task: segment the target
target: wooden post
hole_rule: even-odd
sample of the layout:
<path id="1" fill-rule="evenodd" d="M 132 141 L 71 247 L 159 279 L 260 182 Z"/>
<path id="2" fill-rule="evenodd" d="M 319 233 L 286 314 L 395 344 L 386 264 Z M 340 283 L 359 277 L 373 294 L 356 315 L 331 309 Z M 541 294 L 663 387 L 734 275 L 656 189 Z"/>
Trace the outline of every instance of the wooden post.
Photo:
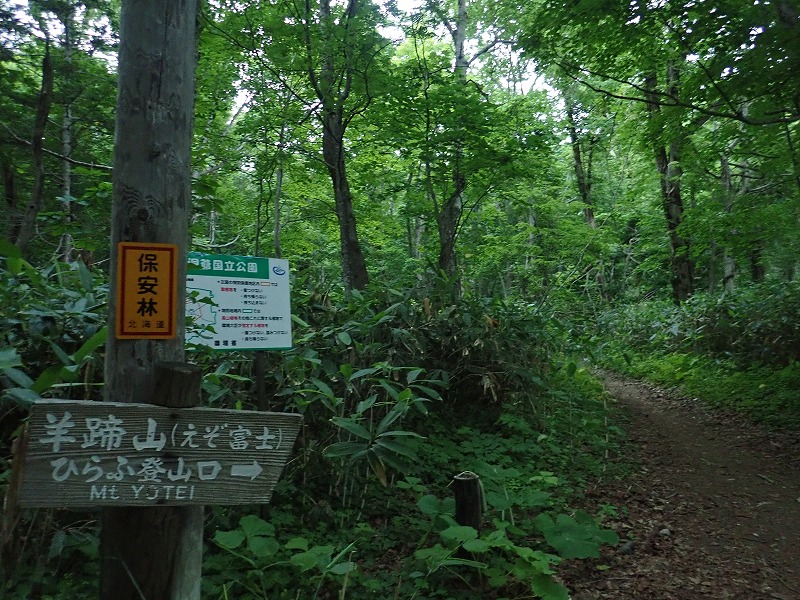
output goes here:
<path id="1" fill-rule="evenodd" d="M 455 514 L 455 521 L 461 525 L 472 527 L 478 531 L 482 529 L 482 521 L 483 499 L 482 488 L 479 476 L 473 472 L 465 471 L 453 477 L 453 487 L 456 505 Z"/>
<path id="2" fill-rule="evenodd" d="M 202 506 L 144 508 L 138 507 L 108 508 L 104 510 L 101 526 L 101 600 L 192 600 L 200 598 L 203 512 Z M 198 404 L 202 372 L 198 366 L 175 362 L 156 365 L 156 392 L 153 396 L 153 403 L 171 408 L 189 408 Z"/>
<path id="3" fill-rule="evenodd" d="M 117 248 L 121 242 L 167 244 L 175 248 L 176 259 L 175 288 L 171 291 L 174 302 L 176 328 L 172 338 L 121 339 L 115 334 L 120 300 L 114 292 L 109 298 L 109 339 L 106 346 L 105 401 L 142 403 L 173 402 L 177 406 L 196 399 L 194 383 L 184 388 L 187 379 L 194 381 L 198 374 L 190 375 L 181 367 L 164 367 L 156 374 L 157 363 L 184 360 L 184 322 L 188 227 L 191 205 L 191 151 L 195 70 L 197 58 L 197 0 L 123 0 L 120 15 L 120 41 L 118 59 L 118 86 L 113 175 L 113 204 L 111 234 L 111 282 L 118 282 Z M 102 600 L 199 600 L 202 535 L 202 507 L 182 508 L 105 508 L 101 518 L 101 569 L 100 596 Z M 140 309 L 151 317 L 157 307 L 159 322 L 154 317 L 152 327 L 158 327 L 165 306 L 151 299 Z M 141 268 L 144 294 L 154 270 L 150 264 L 148 269 Z"/>

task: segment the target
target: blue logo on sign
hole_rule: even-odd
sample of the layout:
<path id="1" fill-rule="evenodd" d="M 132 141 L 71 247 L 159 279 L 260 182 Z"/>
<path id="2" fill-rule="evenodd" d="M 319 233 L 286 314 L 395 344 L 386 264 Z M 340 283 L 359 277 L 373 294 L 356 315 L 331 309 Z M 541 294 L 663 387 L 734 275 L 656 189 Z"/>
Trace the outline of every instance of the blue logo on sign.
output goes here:
<path id="1" fill-rule="evenodd" d="M 286 271 L 280 267 L 276 266 L 271 270 L 277 275 L 280 276 L 286 275 Z"/>

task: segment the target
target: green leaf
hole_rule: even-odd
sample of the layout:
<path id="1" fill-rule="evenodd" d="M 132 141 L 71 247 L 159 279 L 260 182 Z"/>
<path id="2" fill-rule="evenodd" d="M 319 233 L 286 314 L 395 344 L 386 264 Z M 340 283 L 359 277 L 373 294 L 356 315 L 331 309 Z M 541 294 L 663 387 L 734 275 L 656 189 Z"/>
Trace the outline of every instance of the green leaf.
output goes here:
<path id="1" fill-rule="evenodd" d="M 74 353 L 74 359 L 75 363 L 80 364 L 97 349 L 106 343 L 108 335 L 108 330 L 107 326 L 104 326 L 83 343 L 81 347 Z"/>
<path id="2" fill-rule="evenodd" d="M 291 318 L 293 322 L 303 327 L 308 328 L 310 327 L 308 323 L 303 320 L 298 316 L 294 314 L 291 314 Z"/>
<path id="3" fill-rule="evenodd" d="M 366 376 L 371 375 L 379 371 L 378 368 L 373 367 L 371 368 L 360 369 L 351 375 L 349 380 L 352 381 L 359 378 Z"/>
<path id="4" fill-rule="evenodd" d="M 394 409 L 387 413 L 378 425 L 376 429 L 376 433 L 383 434 L 387 428 L 391 426 L 396 420 L 403 416 L 406 410 L 402 410 L 395 407 Z"/>
<path id="5" fill-rule="evenodd" d="M 301 572 L 307 571 L 317 566 L 319 561 L 319 555 L 312 550 L 310 551 L 306 551 L 295 554 L 290 557 L 290 563 L 300 568 Z"/>
<path id="6" fill-rule="evenodd" d="M 458 526 L 449 527 L 439 533 L 443 540 L 456 543 L 461 544 L 469 540 L 473 540 L 478 537 L 478 533 L 475 528 L 467 526 L 458 525 Z"/>
<path id="7" fill-rule="evenodd" d="M 9 367 L 1 370 L 5 375 L 20 387 L 30 389 L 33 385 L 33 380 L 29 376 L 19 369 Z"/>
<path id="8" fill-rule="evenodd" d="M 74 364 L 73 359 L 65 351 L 52 341 L 48 340 L 50 346 L 53 351 L 61 362 L 65 366 Z"/>
<path id="9" fill-rule="evenodd" d="M 377 477 L 380 482 L 385 488 L 388 484 L 386 469 L 384 462 L 378 454 L 374 452 L 367 452 L 367 460 L 370 467 L 373 472 Z"/>
<path id="10" fill-rule="evenodd" d="M 365 427 L 349 418 L 339 417 L 333 417 L 331 420 L 334 424 L 358 437 L 369 441 L 372 437 L 371 433 Z"/>
<path id="11" fill-rule="evenodd" d="M 371 409 L 377 400 L 377 396 L 373 394 L 366 399 L 358 403 L 356 410 L 356 414 L 362 415 L 366 410 Z"/>
<path id="12" fill-rule="evenodd" d="M 407 445 L 407 442 L 400 440 L 391 440 L 379 437 L 375 442 L 376 445 L 385 448 L 392 453 L 401 455 L 411 459 L 417 458 L 417 454 L 415 449 Z"/>
<path id="13" fill-rule="evenodd" d="M 338 563 L 332 566 L 328 571 L 329 572 L 336 575 L 343 575 L 352 572 L 356 569 L 356 565 L 349 561 L 345 561 L 347 562 Z"/>
<path id="14" fill-rule="evenodd" d="M 305 551 L 309 549 L 309 543 L 307 539 L 300 537 L 296 537 L 291 539 L 285 544 L 285 548 L 293 550 L 297 549 Z"/>
<path id="15" fill-rule="evenodd" d="M 462 545 L 463 549 L 469 552 L 476 553 L 482 553 L 487 552 L 490 548 L 489 544 L 483 540 L 479 539 L 472 539 L 465 541 Z"/>
<path id="16" fill-rule="evenodd" d="M 397 437 L 413 437 L 421 439 L 425 438 L 421 435 L 415 432 L 400 430 L 394 430 L 382 433 L 381 436 L 383 438 L 396 436 Z"/>
<path id="17" fill-rule="evenodd" d="M 274 555 L 279 551 L 280 545 L 276 539 L 272 537 L 256 536 L 252 537 L 248 537 L 247 544 L 248 550 L 255 556 L 259 558 L 263 558 Z"/>
<path id="18" fill-rule="evenodd" d="M 441 510 L 441 502 L 437 497 L 431 494 L 427 494 L 419 499 L 417 502 L 418 507 L 422 513 L 431 516 L 437 515 Z"/>
<path id="19" fill-rule="evenodd" d="M 12 348 L 4 348 L 0 350 L 0 370 L 15 367 L 22 366 L 23 363 L 16 349 Z"/>
<path id="20" fill-rule="evenodd" d="M 345 458 L 352 459 L 357 458 L 358 454 L 363 454 L 368 448 L 367 443 L 343 441 L 345 442 L 337 442 L 332 444 L 325 449 L 324 454 L 327 458 Z"/>
<path id="21" fill-rule="evenodd" d="M 41 399 L 41 396 L 33 390 L 24 388 L 15 387 L 9 388 L 2 392 L 21 403 L 26 405 Z"/>
<path id="22" fill-rule="evenodd" d="M 275 529 L 273 525 L 255 515 L 246 515 L 240 519 L 239 524 L 247 537 L 256 536 L 271 536 L 275 534 Z"/>
<path id="23" fill-rule="evenodd" d="M 543 534 L 546 540 L 563 558 L 572 559 L 595 558 L 599 557 L 599 545 L 605 542 L 616 543 L 618 538 L 615 533 L 600 529 L 594 522 L 579 522 L 569 515 L 559 514 L 554 522 L 547 514 L 540 514 L 535 520 L 535 524 Z"/>
<path id="24" fill-rule="evenodd" d="M 327 397 L 334 400 L 334 395 L 332 390 L 327 384 L 316 378 L 312 378 L 311 381 L 317 388 L 320 391 Z"/>
<path id="25" fill-rule="evenodd" d="M 337 334 L 337 337 L 341 343 L 347 346 L 349 346 L 352 342 L 352 338 L 347 332 L 343 331 Z"/>
<path id="26" fill-rule="evenodd" d="M 423 373 L 423 369 L 415 369 L 411 371 L 410 371 L 407 376 L 407 382 L 409 385 L 415 381 L 419 376 L 419 375 Z"/>
<path id="27" fill-rule="evenodd" d="M 20 259 L 22 258 L 22 250 L 17 246 L 10 241 L 6 239 L 0 239 L 0 256 L 11 258 Z"/>
<path id="28" fill-rule="evenodd" d="M 239 547 L 244 541 L 246 536 L 243 531 L 236 529 L 238 530 L 224 531 L 217 531 L 214 537 L 214 541 L 223 548 L 231 550 Z"/>
<path id="29" fill-rule="evenodd" d="M 32 390 L 40 394 L 49 389 L 54 385 L 70 378 L 72 375 L 64 366 L 50 366 L 41 373 L 32 386 Z"/>
<path id="30" fill-rule="evenodd" d="M 553 579 L 552 575 L 542 574 L 536 574 L 531 579 L 531 589 L 537 596 L 543 600 L 570 600 L 569 592 L 567 588 Z"/>

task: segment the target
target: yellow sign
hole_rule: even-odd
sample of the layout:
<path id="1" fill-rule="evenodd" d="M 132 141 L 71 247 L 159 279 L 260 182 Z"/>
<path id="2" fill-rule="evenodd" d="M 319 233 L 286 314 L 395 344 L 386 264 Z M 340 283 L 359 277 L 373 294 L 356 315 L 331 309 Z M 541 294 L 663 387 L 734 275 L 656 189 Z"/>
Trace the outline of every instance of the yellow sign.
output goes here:
<path id="1" fill-rule="evenodd" d="M 118 246 L 116 333 L 117 339 L 170 339 L 176 337 L 177 295 L 177 245 L 153 243 L 120 242 Z"/>

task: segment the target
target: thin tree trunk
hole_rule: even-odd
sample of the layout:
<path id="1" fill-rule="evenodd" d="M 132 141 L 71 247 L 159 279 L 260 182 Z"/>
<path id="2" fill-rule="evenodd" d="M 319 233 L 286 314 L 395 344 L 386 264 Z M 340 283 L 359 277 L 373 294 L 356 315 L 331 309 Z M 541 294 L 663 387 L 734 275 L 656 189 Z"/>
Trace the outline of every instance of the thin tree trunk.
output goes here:
<path id="1" fill-rule="evenodd" d="M 53 87 L 53 69 L 50 51 L 50 42 L 46 39 L 45 54 L 42 64 L 42 81 L 38 99 L 36 115 L 33 128 L 32 143 L 34 180 L 30 199 L 22 215 L 14 236 L 14 242 L 21 250 L 25 251 L 29 242 L 33 239 L 36 229 L 36 221 L 42 206 L 45 181 L 45 170 L 43 160 L 43 154 L 44 134 L 52 103 Z"/>
<path id="2" fill-rule="evenodd" d="M 584 158 L 582 148 L 581 140 L 578 135 L 575 114 L 575 106 L 568 94 L 564 93 L 565 98 L 568 132 L 570 136 L 573 158 L 573 165 L 575 172 L 577 185 L 583 206 L 584 218 L 591 228 L 596 228 L 593 203 L 591 196 L 591 189 L 592 185 L 591 176 L 591 147 L 589 151 L 589 165 L 587 169 L 584 169 Z"/>
<path id="3" fill-rule="evenodd" d="M 660 176 L 662 203 L 669 236 L 671 253 L 671 283 L 673 300 L 677 305 L 689 298 L 693 292 L 694 265 L 691 258 L 689 241 L 681 235 L 679 229 L 683 219 L 684 208 L 681 193 L 681 135 L 673 132 L 668 134 L 662 130 L 662 135 L 653 140 L 656 163 Z M 647 78 L 645 84 L 648 89 L 648 109 L 652 115 L 658 113 L 660 109 L 656 101 L 656 78 L 652 76 Z M 670 62 L 667 67 L 667 83 L 671 97 L 677 97 L 679 81 L 679 70 Z M 662 137 L 667 137 L 666 145 Z"/>
<path id="4" fill-rule="evenodd" d="M 65 228 L 69 228 L 72 220 L 72 166 L 69 160 L 72 154 L 72 136 L 73 118 L 71 102 L 69 98 L 65 98 L 61 132 L 62 150 L 63 159 L 62 164 L 62 194 L 64 206 L 64 214 L 63 219 Z M 68 1 L 66 7 L 67 11 L 62 22 L 64 29 L 64 43 L 63 48 L 66 73 L 67 77 L 72 77 L 73 28 L 74 6 Z M 72 262 L 73 246 L 73 239 L 68 230 L 62 234 L 59 249 L 60 259 L 64 262 Z"/>
<path id="5" fill-rule="evenodd" d="M 366 265 L 357 233 L 352 196 L 346 172 L 344 138 L 346 126 L 344 120 L 344 105 L 350 93 L 353 75 L 352 65 L 345 65 L 343 74 L 336 72 L 332 53 L 336 47 L 332 42 L 332 28 L 338 25 L 333 22 L 330 0 L 320 0 L 320 13 L 323 29 L 321 69 L 319 81 L 310 67 L 309 74 L 322 105 L 322 117 L 323 137 L 322 141 L 323 157 L 332 182 L 336 214 L 339 226 L 341 260 L 345 290 L 364 289 L 369 281 Z M 357 0 L 349 0 L 343 19 L 346 23 L 354 18 L 358 8 Z M 308 37 L 307 44 L 311 45 Z"/>
<path id="6" fill-rule="evenodd" d="M 453 283 L 454 297 L 461 296 L 460 284 L 457 273 L 456 239 L 463 211 L 463 194 L 466 187 L 466 176 L 463 169 L 463 144 L 458 133 L 455 137 L 452 160 L 453 167 L 452 176 L 452 191 L 444 201 L 436 216 L 438 229 L 440 248 L 438 266 Z M 469 63 L 465 53 L 466 31 L 467 19 L 466 0 L 458 0 L 455 26 L 450 28 L 455 54 L 454 77 L 457 84 L 466 88 L 467 84 L 467 71 Z"/>
<path id="7" fill-rule="evenodd" d="M 733 197 L 734 193 L 733 189 L 731 169 L 729 160 L 727 156 L 721 156 L 721 171 L 723 199 L 723 209 L 727 215 L 732 211 L 733 205 Z M 735 283 L 735 263 L 726 244 L 723 250 L 723 254 L 722 258 L 723 266 L 723 293 L 728 293 L 733 291 Z"/>

